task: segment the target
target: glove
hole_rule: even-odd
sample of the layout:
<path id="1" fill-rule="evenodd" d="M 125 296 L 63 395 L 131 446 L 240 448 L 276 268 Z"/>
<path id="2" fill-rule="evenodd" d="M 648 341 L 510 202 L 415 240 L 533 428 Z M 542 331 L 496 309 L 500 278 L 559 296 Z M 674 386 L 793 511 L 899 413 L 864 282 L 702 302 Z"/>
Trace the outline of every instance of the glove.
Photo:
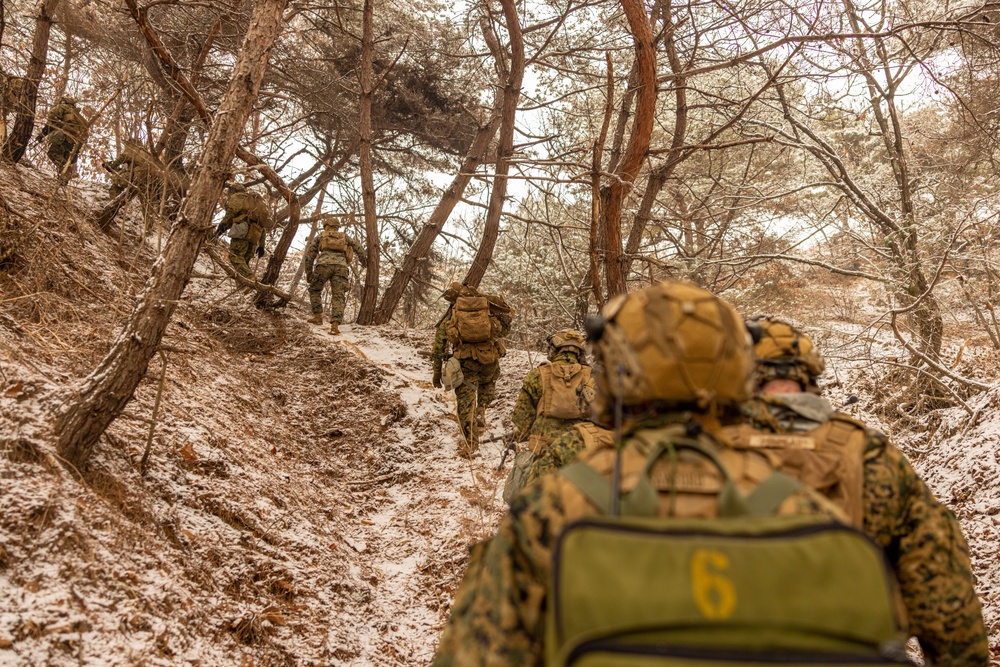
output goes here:
<path id="1" fill-rule="evenodd" d="M 220 223 L 217 227 L 215 234 L 216 238 L 221 238 L 228 230 L 228 225 L 224 225 Z"/>
<path id="2" fill-rule="evenodd" d="M 441 370 L 434 370 L 432 378 L 432 385 L 436 388 L 442 388 L 441 374 Z"/>
<path id="3" fill-rule="evenodd" d="M 265 249 L 262 247 L 258 247 L 256 250 L 256 254 L 258 258 L 263 258 L 265 254 Z"/>

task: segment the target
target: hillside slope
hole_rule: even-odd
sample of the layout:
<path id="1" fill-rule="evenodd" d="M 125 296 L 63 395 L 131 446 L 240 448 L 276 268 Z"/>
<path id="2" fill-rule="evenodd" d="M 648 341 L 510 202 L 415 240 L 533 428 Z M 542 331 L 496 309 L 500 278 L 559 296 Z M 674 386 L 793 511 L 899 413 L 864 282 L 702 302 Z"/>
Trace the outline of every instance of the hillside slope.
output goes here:
<path id="1" fill-rule="evenodd" d="M 406 333 L 366 329 L 336 338 L 301 321 L 302 312 L 261 313 L 208 263 L 201 263 L 167 334 L 167 367 L 146 474 L 139 473 L 162 367 L 158 357 L 125 413 L 102 438 L 92 466 L 81 474 L 56 464 L 46 414 L 68 380 L 86 372 L 103 353 L 147 270 L 156 237 L 141 242 L 133 221 L 119 240 L 87 225 L 101 197 L 85 186 L 52 192 L 31 171 L 19 169 L 20 186 L 0 192 L 27 219 L 41 220 L 0 279 L 5 296 L 0 307 L 0 429 L 2 440 L 0 511 L 0 665 L 123 664 L 420 664 L 429 660 L 471 541 L 490 532 L 500 513 L 498 447 L 471 463 L 455 457 L 454 398 L 429 386 L 429 332 Z"/>
<path id="2" fill-rule="evenodd" d="M 91 224 L 105 197 L 98 186 L 82 183 L 61 188 L 29 168 L 0 168 L 0 194 L 7 206 L 0 237 L 0 665 L 422 665 L 430 659 L 472 542 L 490 534 L 502 513 L 500 445 L 485 445 L 482 457 L 470 462 L 455 457 L 458 434 L 453 395 L 429 386 L 431 332 L 347 326 L 338 338 L 304 322 L 305 312 L 294 305 L 279 313 L 256 311 L 249 298 L 203 256 L 165 337 L 166 374 L 153 420 L 164 356 L 157 356 L 126 412 L 102 438 L 90 468 L 78 472 L 57 463 L 50 429 L 51 411 L 101 358 L 131 307 L 157 253 L 158 231 L 144 237 L 134 217 L 105 234 Z M 990 630 L 995 664 L 1000 664 L 1000 572 L 994 553 L 1000 524 L 1000 394 L 995 390 L 975 398 L 973 419 L 959 409 L 944 414 L 932 439 L 918 433 L 893 433 L 938 496 L 958 513 L 970 543 Z M 506 359 L 489 433 L 501 434 L 523 376 L 539 356 L 513 350 Z M 834 399 L 842 403 L 855 371 L 831 355 Z M 145 475 L 139 466 L 148 441 L 152 445 Z M 854 414 L 876 399 L 865 393 Z"/>

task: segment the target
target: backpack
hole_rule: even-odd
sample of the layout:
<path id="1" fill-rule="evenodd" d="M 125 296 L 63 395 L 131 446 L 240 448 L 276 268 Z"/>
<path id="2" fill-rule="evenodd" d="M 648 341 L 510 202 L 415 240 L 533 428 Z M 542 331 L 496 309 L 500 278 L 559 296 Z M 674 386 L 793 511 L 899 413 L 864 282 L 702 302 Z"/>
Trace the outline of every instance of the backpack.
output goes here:
<path id="1" fill-rule="evenodd" d="M 235 221 L 242 218 L 256 223 L 263 228 L 270 229 L 272 225 L 270 212 L 264 199 L 259 194 L 248 192 L 235 192 L 230 195 L 226 204 L 227 209 L 233 212 Z"/>
<path id="2" fill-rule="evenodd" d="M 447 330 L 448 336 L 455 346 L 465 343 L 482 343 L 490 341 L 494 336 L 493 322 L 490 316 L 490 305 L 488 299 L 484 296 L 458 296 L 451 310 L 451 314 Z"/>
<path id="3" fill-rule="evenodd" d="M 812 430 L 793 433 L 765 433 L 746 425 L 725 428 L 724 432 L 734 447 L 765 451 L 776 460 L 779 469 L 822 494 L 843 510 L 853 526 L 861 528 L 863 520 L 863 476 L 864 456 L 869 436 L 864 425 L 840 413 L 835 413 L 825 422 Z"/>
<path id="4" fill-rule="evenodd" d="M 746 474 L 762 460 L 747 450 L 716 450 L 708 437 L 686 438 L 682 426 L 638 433 L 638 451 L 647 454 L 631 491 L 621 499 L 621 516 L 609 516 L 612 481 L 582 461 L 560 470 L 604 514 L 575 521 L 562 530 L 553 552 L 552 575 L 546 606 L 546 665 L 721 667 L 756 665 L 907 664 L 901 604 L 884 552 L 860 531 L 817 510 L 814 514 L 781 514 L 784 502 L 799 492 L 825 510 L 824 498 L 780 472 Z M 738 474 L 744 489 L 749 478 L 763 477 L 747 496 L 740 492 L 731 474 Z M 665 455 L 671 463 L 664 475 L 658 462 Z M 703 513 L 708 500 L 714 512 Z M 633 469 L 637 453 L 625 469 Z M 672 511 L 663 519 L 665 503 Z"/>
<path id="5" fill-rule="evenodd" d="M 319 248 L 320 252 L 341 252 L 345 254 L 349 263 L 353 260 L 353 249 L 347 241 L 346 233 L 340 231 L 324 230 L 319 237 Z"/>
<path id="6" fill-rule="evenodd" d="M 542 395 L 537 407 L 537 415 L 558 419 L 582 419 L 586 417 L 585 411 L 581 409 L 581 402 L 578 392 L 591 381 L 591 367 L 579 364 L 554 364 L 545 361 L 539 367 L 542 383 Z"/>

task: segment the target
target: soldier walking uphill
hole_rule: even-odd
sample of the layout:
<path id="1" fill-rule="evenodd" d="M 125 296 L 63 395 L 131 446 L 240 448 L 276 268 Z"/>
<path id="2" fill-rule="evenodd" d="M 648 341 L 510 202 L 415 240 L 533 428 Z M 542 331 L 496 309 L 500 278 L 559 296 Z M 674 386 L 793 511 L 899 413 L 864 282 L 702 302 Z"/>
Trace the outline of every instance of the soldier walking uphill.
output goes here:
<path id="1" fill-rule="evenodd" d="M 44 137 L 48 143 L 47 155 L 59 171 L 60 182 L 64 183 L 77 176 L 76 166 L 80 145 L 86 134 L 88 124 L 77 107 L 74 98 L 63 96 L 57 104 L 50 109 L 46 122 L 37 138 L 40 142 Z"/>
<path id="2" fill-rule="evenodd" d="M 255 253 L 259 258 L 265 255 L 265 231 L 273 226 L 271 213 L 263 197 L 256 192 L 248 191 L 243 184 L 235 183 L 229 186 L 231 192 L 225 204 L 225 215 L 217 229 L 217 237 L 227 232 L 230 239 L 229 261 L 236 271 L 250 280 L 254 280 L 255 276 L 249 265 Z"/>
<path id="3" fill-rule="evenodd" d="M 566 328 L 547 337 L 548 360 L 530 371 L 525 378 L 515 404 L 512 418 L 515 441 L 528 440 L 529 450 L 518 455 L 504 490 L 504 499 L 509 501 L 527 480 L 529 470 L 535 458 L 544 454 L 555 440 L 581 422 L 587 420 L 589 413 L 589 402 L 594 396 L 594 384 L 590 366 L 585 364 L 585 341 L 580 332 Z"/>
<path id="4" fill-rule="evenodd" d="M 367 267 L 367 256 L 363 247 L 360 243 L 340 230 L 347 217 L 347 224 L 354 224 L 355 214 L 345 216 L 323 215 L 323 231 L 314 238 L 306 248 L 304 256 L 304 266 L 308 284 L 308 291 L 313 316 L 309 319 L 310 323 L 323 324 L 322 291 L 329 281 L 331 293 L 331 333 L 338 334 L 346 305 L 346 294 L 349 286 L 351 262 L 355 254 L 363 267 Z"/>
<path id="5" fill-rule="evenodd" d="M 495 385 L 500 373 L 499 359 L 507 353 L 501 339 L 508 335 L 514 312 L 502 297 L 480 293 L 477 289 L 454 282 L 443 296 L 451 305 L 438 325 L 432 355 L 434 387 L 442 387 L 443 364 L 447 361 L 454 371 L 449 373 L 456 396 L 459 422 L 465 442 L 459 449 L 458 455 L 470 459 L 478 449 L 480 429 L 484 428 L 486 408 L 491 405 L 495 396 Z"/>
<path id="6" fill-rule="evenodd" d="M 987 663 L 987 639 L 970 569 L 968 548 L 953 513 L 939 503 L 902 454 L 885 436 L 833 408 L 822 394 L 817 381 L 826 365 L 810 338 L 786 321 L 774 318 L 757 318 L 747 323 L 755 338 L 757 397 L 744 408 L 759 433 L 752 435 L 754 445 L 785 461 L 782 467 L 795 470 L 795 476 L 844 507 L 854 525 L 869 535 L 886 551 L 902 593 L 911 634 L 917 637 L 924 654 L 934 665 L 979 665 Z"/>
<path id="7" fill-rule="evenodd" d="M 938 549 L 925 563 L 911 565 L 914 577 L 943 567 L 953 587 L 908 591 L 907 609 L 934 609 L 947 632 L 935 657 L 954 656 L 937 664 L 980 666 L 988 661 L 984 643 L 966 631 L 971 606 L 982 629 L 968 565 L 953 521 L 947 534 L 925 534 L 918 525 L 886 522 L 886 535 L 871 535 L 882 549 L 852 527 L 844 507 L 793 477 L 784 459 L 739 438 L 749 430 L 738 407 L 752 397 L 754 361 L 750 338 L 732 306 L 694 285 L 668 281 L 608 302 L 601 318 L 588 323 L 597 391 L 592 407 L 595 419 L 621 433 L 620 444 L 585 449 L 573 464 L 531 483 L 515 498 L 495 537 L 474 547 L 433 666 L 612 664 L 628 665 L 815 664 L 907 664 L 904 648 L 907 631 L 895 588 L 883 560 L 909 539 L 930 540 Z M 865 511 L 876 514 L 903 501 L 887 486 L 880 505 L 877 493 L 867 496 Z"/>

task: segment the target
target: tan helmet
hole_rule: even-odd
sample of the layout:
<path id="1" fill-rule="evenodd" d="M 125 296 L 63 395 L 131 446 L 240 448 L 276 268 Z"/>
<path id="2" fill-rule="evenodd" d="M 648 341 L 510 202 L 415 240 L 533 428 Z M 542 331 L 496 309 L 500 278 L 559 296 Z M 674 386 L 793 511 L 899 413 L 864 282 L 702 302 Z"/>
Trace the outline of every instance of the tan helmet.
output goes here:
<path id="1" fill-rule="evenodd" d="M 546 339 L 548 344 L 548 358 L 551 362 L 559 351 L 565 349 L 572 351 L 581 356 L 585 353 L 586 345 L 583 335 L 574 329 L 564 329 L 552 334 Z"/>
<path id="2" fill-rule="evenodd" d="M 754 352 L 757 359 L 756 383 L 758 388 L 775 379 L 789 379 L 797 381 L 809 392 L 819 394 L 820 390 L 816 381 L 825 369 L 825 364 L 810 338 L 786 321 L 771 317 L 761 316 L 750 320 L 747 324 L 755 339 Z"/>
<path id="3" fill-rule="evenodd" d="M 325 228 L 340 229 L 343 225 L 343 221 L 340 216 L 332 214 L 322 214 L 320 217 L 323 227 Z"/>
<path id="4" fill-rule="evenodd" d="M 708 409 L 714 405 L 744 402 L 752 396 L 753 356 L 750 337 L 741 318 L 730 304 L 706 290 L 688 282 L 664 281 L 627 295 L 620 295 L 607 303 L 600 317 L 588 319 L 587 331 L 596 364 L 595 378 L 598 390 L 593 407 L 595 419 L 608 423 L 616 398 L 620 397 L 624 407 L 655 403 L 692 405 L 698 409 Z"/>
<path id="5" fill-rule="evenodd" d="M 450 303 L 455 303 L 456 299 L 461 296 L 478 296 L 480 293 L 475 288 L 467 286 L 459 282 L 452 282 L 447 290 L 445 291 L 443 296 L 446 301 Z"/>

